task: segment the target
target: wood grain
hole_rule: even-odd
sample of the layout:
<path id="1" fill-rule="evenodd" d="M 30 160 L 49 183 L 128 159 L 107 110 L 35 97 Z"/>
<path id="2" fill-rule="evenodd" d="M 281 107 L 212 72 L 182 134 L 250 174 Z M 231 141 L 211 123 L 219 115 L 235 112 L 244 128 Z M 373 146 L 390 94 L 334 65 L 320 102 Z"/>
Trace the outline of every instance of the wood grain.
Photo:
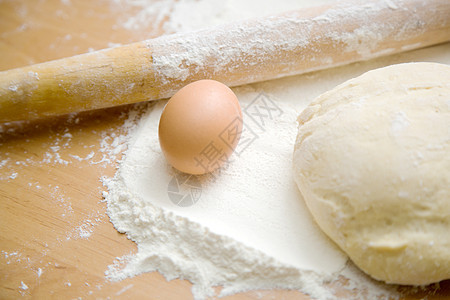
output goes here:
<path id="1" fill-rule="evenodd" d="M 124 132 L 122 125 L 129 111 L 138 109 L 134 104 L 115 108 L 24 122 L 16 122 L 0 125 L 0 299 L 75 299 L 192 299 L 189 282 L 180 280 L 166 281 L 159 273 L 149 273 L 118 282 L 110 282 L 105 279 L 104 272 L 114 259 L 136 251 L 136 245 L 114 229 L 107 216 L 101 194 L 104 189 L 100 181 L 101 176 L 114 176 L 119 156 L 113 157 L 105 152 L 104 142 L 111 143 L 115 137 Z M 0 2 L 0 69 L 4 70 L 82 53 L 91 48 L 98 49 L 107 47 L 110 42 L 123 44 L 150 38 L 148 33 L 157 34 L 158 28 L 143 27 L 138 31 L 130 31 L 116 25 L 124 15 L 135 13 L 135 8 L 110 7 L 111 1 L 71 1 L 69 6 L 58 0 L 40 1 L 17 0 Z M 296 291 L 273 290 L 244 293 L 224 298 L 237 300 L 250 299 L 307 299 L 308 297 Z M 442 299 L 450 297 L 450 282 L 443 282 L 438 292 L 434 294 L 431 289 L 414 295 L 405 296 L 405 299 Z M 79 160 L 90 156 L 93 152 L 92 159 Z"/>

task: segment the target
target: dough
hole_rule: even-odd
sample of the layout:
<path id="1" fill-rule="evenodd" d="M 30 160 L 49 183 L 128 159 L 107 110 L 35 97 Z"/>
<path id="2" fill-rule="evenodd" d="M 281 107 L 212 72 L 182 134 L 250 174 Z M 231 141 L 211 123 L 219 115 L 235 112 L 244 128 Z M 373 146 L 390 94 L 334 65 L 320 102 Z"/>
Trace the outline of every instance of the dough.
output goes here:
<path id="1" fill-rule="evenodd" d="M 293 157 L 295 180 L 313 217 L 324 232 L 347 253 L 354 263 L 373 278 L 390 283 L 417 285 L 427 284 L 450 278 L 450 66 L 434 63 L 409 63 L 390 66 L 368 72 L 337 87 L 314 100 L 298 117 L 299 129 Z"/>

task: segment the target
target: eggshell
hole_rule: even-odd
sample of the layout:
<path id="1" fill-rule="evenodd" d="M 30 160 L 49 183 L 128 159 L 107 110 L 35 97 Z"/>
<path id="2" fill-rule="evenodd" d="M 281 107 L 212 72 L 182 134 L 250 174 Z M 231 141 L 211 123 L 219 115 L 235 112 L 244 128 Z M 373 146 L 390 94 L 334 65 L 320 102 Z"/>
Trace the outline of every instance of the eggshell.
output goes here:
<path id="1" fill-rule="evenodd" d="M 233 91 L 225 85 L 217 81 L 211 80 L 200 80 L 187 85 L 181 89 L 169 100 L 162 113 L 159 125 L 159 139 L 161 148 L 167 161 L 175 168 L 183 172 L 193 174 L 202 174 L 211 172 L 228 163 L 230 157 L 238 143 L 242 130 L 243 125 L 241 109 L 237 98 Z"/>

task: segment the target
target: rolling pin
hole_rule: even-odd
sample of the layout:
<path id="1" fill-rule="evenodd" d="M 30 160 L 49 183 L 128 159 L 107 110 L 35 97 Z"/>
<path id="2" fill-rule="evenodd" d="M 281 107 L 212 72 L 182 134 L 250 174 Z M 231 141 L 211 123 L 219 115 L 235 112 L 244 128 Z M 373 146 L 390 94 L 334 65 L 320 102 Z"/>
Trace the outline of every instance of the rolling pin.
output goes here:
<path id="1" fill-rule="evenodd" d="M 188 33 L 162 36 L 154 39 L 29 66 L 0 72 L 0 122 L 23 120 L 165 98 L 172 96 L 181 87 L 193 81 L 206 78 L 218 80 L 230 86 L 245 84 L 323 69 L 445 42 L 450 40 L 450 0 L 351 0 L 330 5 L 314 7 L 261 18 L 232 23 Z"/>

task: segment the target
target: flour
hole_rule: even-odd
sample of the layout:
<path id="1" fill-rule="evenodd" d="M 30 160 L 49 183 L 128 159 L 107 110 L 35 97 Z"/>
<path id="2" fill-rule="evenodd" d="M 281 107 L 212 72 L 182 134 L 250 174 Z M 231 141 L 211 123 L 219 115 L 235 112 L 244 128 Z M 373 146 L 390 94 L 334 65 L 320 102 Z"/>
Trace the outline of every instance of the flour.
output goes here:
<path id="1" fill-rule="evenodd" d="M 368 2 L 356 1 L 338 3 L 333 6 L 306 14 L 298 10 L 262 18 L 256 18 L 245 21 L 228 23 L 222 26 L 210 27 L 195 31 L 159 37 L 145 42 L 152 53 L 152 61 L 157 78 L 158 88 L 161 97 L 172 96 L 180 82 L 197 78 L 212 77 L 231 86 L 255 82 L 328 68 L 390 54 L 400 51 L 402 47 L 425 46 L 417 43 L 418 36 L 429 27 L 448 24 L 449 20 L 444 14 L 435 16 L 432 20 L 421 14 L 422 8 L 418 7 L 413 13 L 411 3 L 398 1 L 399 9 L 392 9 L 392 4 L 381 0 Z M 389 22 L 376 22 L 385 14 L 394 12 L 399 14 L 391 17 Z"/>
<path id="2" fill-rule="evenodd" d="M 112 10 L 133 7 L 138 9 L 138 13 L 134 14 L 129 14 L 118 20 L 116 26 L 132 30 L 140 30 L 147 28 L 149 19 L 157 25 L 151 34 L 156 34 L 161 27 L 166 34 L 185 32 L 204 28 L 206 26 L 213 26 L 223 24 L 229 22 L 276 13 L 281 13 L 286 11 L 298 9 L 310 5 L 318 5 L 332 2 L 329 0 L 317 0 L 312 3 L 312 1 L 285 0 L 277 2 L 275 6 L 273 0 L 266 0 L 258 1 L 258 6 L 252 1 L 228 0 L 229 1 L 216 0 L 173 0 L 165 1 L 143 0 L 130 1 L 128 0 L 113 0 L 110 5 Z"/>
<path id="3" fill-rule="evenodd" d="M 28 290 L 28 286 L 22 281 L 21 282 L 20 289 L 24 290 Z"/>
<path id="4" fill-rule="evenodd" d="M 252 130 L 258 136 L 252 141 L 249 133 L 242 139 L 253 142 L 249 145 L 240 145 L 235 151 L 239 154 L 228 167 L 213 176 L 199 176 L 202 188 L 200 200 L 189 208 L 174 205 L 169 199 L 167 187 L 173 177 L 180 175 L 166 164 L 159 147 L 156 128 L 164 103 L 158 103 L 148 112 L 132 137 L 126 157 L 114 179 L 104 179 L 110 193 L 105 194 L 108 204 L 108 214 L 118 230 L 125 233 L 138 244 L 138 253 L 118 260 L 107 272 L 109 279 L 118 280 L 144 272 L 159 271 L 168 279 L 181 278 L 187 279 L 194 283 L 193 294 L 198 299 L 213 295 L 213 286 L 222 285 L 221 296 L 247 290 L 274 288 L 298 289 L 320 299 L 333 299 L 333 289 L 327 285 L 332 284 L 351 290 L 357 287 L 361 293 L 372 293 L 377 284 L 367 278 L 357 280 L 359 272 L 346 264 L 346 258 L 315 226 L 302 202 L 301 197 L 293 184 L 291 170 L 291 155 L 296 129 L 296 111 L 288 104 L 278 101 L 270 108 L 279 110 L 278 118 L 268 119 L 262 128 L 247 115 L 248 131 Z M 244 112 L 251 113 L 252 100 L 262 96 L 247 86 L 235 90 L 244 107 Z M 338 281 L 338 274 L 345 269 L 346 277 L 355 279 L 345 288 Z M 393 294 L 392 287 L 378 287 L 374 295 Z"/>
<path id="5" fill-rule="evenodd" d="M 94 231 L 96 226 L 98 225 L 98 223 L 102 221 L 99 217 L 95 217 L 94 220 L 90 219 L 86 219 L 82 224 L 74 228 L 73 232 L 69 232 L 66 238 L 67 240 L 74 239 L 86 239 L 90 237 Z M 97 211 L 96 215 L 100 215 Z"/>
<path id="6" fill-rule="evenodd" d="M 402 111 L 398 111 L 393 117 L 391 124 L 391 133 L 393 136 L 397 136 L 405 129 L 410 125 L 410 122 L 405 112 Z"/>
<path id="7" fill-rule="evenodd" d="M 257 122 L 251 122 L 252 100 L 262 96 L 243 87 L 237 92 L 246 113 L 248 132 L 242 139 L 252 144 L 238 146 L 235 157 L 228 167 L 213 175 L 197 177 L 201 184 L 201 199 L 189 208 L 174 205 L 169 199 L 167 187 L 173 177 L 181 175 L 167 165 L 159 148 L 156 128 L 164 103 L 155 104 L 138 127 L 130 142 L 131 146 L 114 179 L 104 180 L 110 192 L 104 195 L 108 202 L 108 213 L 114 225 L 120 232 L 124 232 L 138 244 L 138 253 L 118 260 L 106 273 L 111 280 L 118 280 L 144 272 L 159 271 L 169 280 L 176 278 L 189 279 L 194 285 L 192 291 L 197 300 L 213 295 L 213 286 L 222 285 L 221 296 L 248 290 L 274 288 L 298 289 L 320 299 L 333 299 L 333 290 L 326 285 L 331 284 L 347 289 L 338 282 L 338 275 L 346 266 L 346 258 L 316 227 L 310 217 L 292 180 L 291 155 L 296 129 L 296 110 L 282 102 L 272 103 L 271 110 L 280 110 L 259 129 Z M 350 290 L 356 287 L 366 293 L 376 285 L 369 278 L 349 285 Z M 389 288 L 376 289 L 376 295 L 384 294 Z M 258 136 L 252 141 L 249 131 L 253 131 Z M 356 278 L 355 271 L 346 270 L 352 275 Z"/>
<path id="8" fill-rule="evenodd" d="M 283 118 L 260 130 L 254 122 L 251 129 L 258 135 L 253 141 L 254 134 L 244 138 L 253 143 L 242 149 L 236 149 L 241 154 L 229 167 L 214 176 L 199 177 L 202 187 L 200 200 L 189 209 L 174 205 L 168 198 L 167 187 L 173 176 L 181 176 L 168 167 L 160 151 L 156 129 L 164 103 L 157 103 L 139 127 L 116 179 L 108 182 L 110 193 L 107 197 L 109 215 L 119 231 L 124 231 L 144 249 L 136 258 L 130 260 L 127 267 L 118 273 L 112 268 L 108 275 L 114 280 L 140 272 L 144 260 L 147 267 L 154 258 L 155 267 L 167 277 L 177 277 L 180 270 L 184 277 L 195 283 L 194 293 L 198 299 L 211 294 L 211 287 L 221 283 L 225 286 L 223 293 L 256 288 L 279 287 L 290 288 L 300 286 L 299 277 L 314 278 L 319 277 L 315 273 L 301 270 L 317 270 L 330 274 L 344 267 L 346 259 L 316 228 L 303 207 L 301 201 L 297 201 L 298 193 L 292 181 L 290 159 L 296 128 L 296 112 L 290 107 L 280 106 Z M 252 283 L 260 273 L 267 274 L 264 279 L 259 277 L 259 282 Z M 277 138 L 279 142 L 274 147 L 273 140 Z M 261 251 L 268 253 L 269 257 L 261 255 Z M 211 261 L 205 262 L 205 253 Z M 205 265 L 198 265 L 197 261 L 203 261 Z M 206 245 L 197 250 L 199 244 Z M 276 279 L 282 274 L 283 280 Z M 291 203 L 281 203 L 287 199 Z M 276 257 L 281 264 L 271 257 Z"/>

